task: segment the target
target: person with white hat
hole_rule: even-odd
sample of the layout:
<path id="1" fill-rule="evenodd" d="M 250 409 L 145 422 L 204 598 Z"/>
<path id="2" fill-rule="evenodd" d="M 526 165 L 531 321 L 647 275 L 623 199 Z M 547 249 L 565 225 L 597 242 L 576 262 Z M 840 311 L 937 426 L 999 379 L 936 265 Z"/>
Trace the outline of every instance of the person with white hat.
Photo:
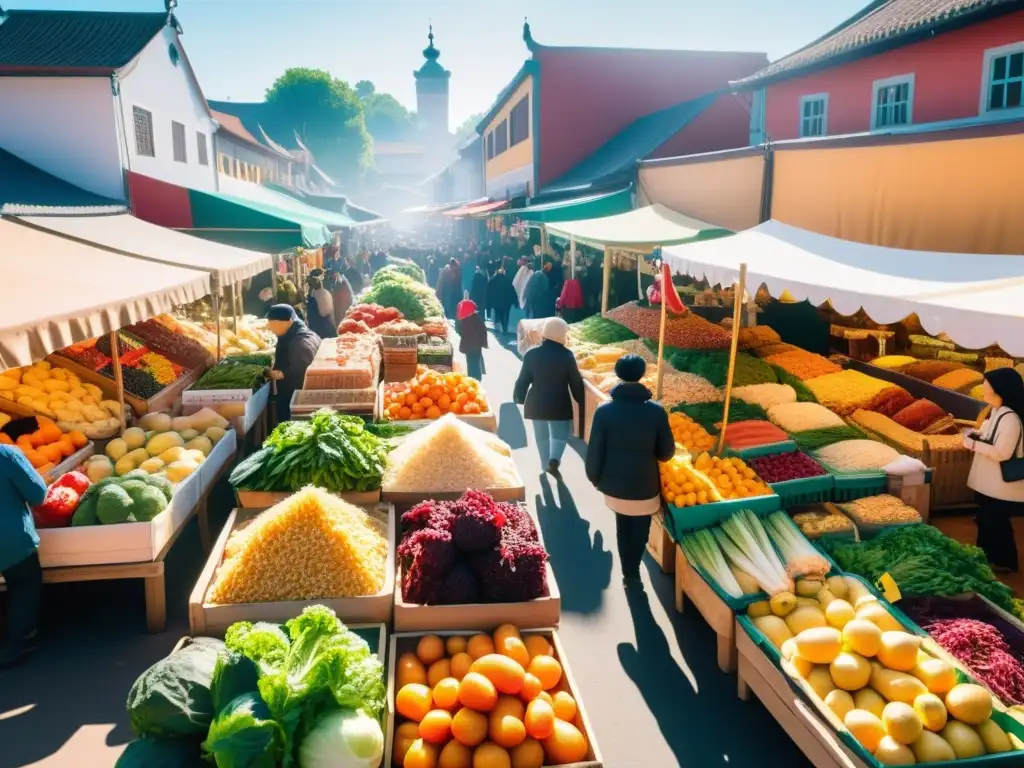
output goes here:
<path id="1" fill-rule="evenodd" d="M 561 478 L 559 466 L 573 425 L 573 398 L 582 408 L 584 401 L 583 382 L 573 353 L 565 346 L 568 336 L 568 324 L 558 317 L 546 319 L 541 333 L 543 342 L 525 353 L 520 373 L 516 382 L 513 397 L 516 404 L 524 404 L 524 418 L 532 421 L 535 438 L 542 465 L 556 480 Z"/>

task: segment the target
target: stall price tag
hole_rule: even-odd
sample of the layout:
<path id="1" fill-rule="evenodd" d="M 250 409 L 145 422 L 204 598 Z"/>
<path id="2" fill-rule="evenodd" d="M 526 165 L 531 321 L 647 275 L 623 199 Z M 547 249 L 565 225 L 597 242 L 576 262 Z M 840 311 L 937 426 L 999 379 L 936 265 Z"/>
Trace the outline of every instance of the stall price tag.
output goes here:
<path id="1" fill-rule="evenodd" d="M 246 402 L 252 398 L 253 394 L 251 390 L 187 390 L 181 398 L 184 405 L 207 404 L 217 404 Z"/>
<path id="2" fill-rule="evenodd" d="M 875 585 L 882 591 L 884 599 L 891 603 L 895 603 L 901 599 L 901 593 L 893 577 L 887 572 L 881 575 Z"/>

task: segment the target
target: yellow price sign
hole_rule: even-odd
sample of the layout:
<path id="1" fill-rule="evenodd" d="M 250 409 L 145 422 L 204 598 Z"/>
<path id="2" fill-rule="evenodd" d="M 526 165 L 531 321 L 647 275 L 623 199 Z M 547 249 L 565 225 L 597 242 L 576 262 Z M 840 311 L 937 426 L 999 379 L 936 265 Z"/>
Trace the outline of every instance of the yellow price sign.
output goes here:
<path id="1" fill-rule="evenodd" d="M 882 592 L 885 599 L 891 603 L 895 603 L 901 599 L 902 595 L 893 577 L 887 572 L 881 575 L 876 583 L 876 585 Z"/>

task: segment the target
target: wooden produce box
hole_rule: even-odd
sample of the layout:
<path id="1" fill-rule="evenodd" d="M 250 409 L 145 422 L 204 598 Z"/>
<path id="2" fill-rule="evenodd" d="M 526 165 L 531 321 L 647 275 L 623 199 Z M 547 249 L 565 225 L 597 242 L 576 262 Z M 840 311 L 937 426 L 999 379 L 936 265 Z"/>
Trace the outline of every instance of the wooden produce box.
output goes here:
<path id="1" fill-rule="evenodd" d="M 141 416 L 151 412 L 167 411 L 173 413 L 183 393 L 199 379 L 206 369 L 202 367 L 189 371 L 185 371 L 181 377 L 150 399 L 144 400 L 125 391 L 124 396 L 125 403 L 131 406 L 136 416 Z M 46 359 L 52 366 L 63 368 L 75 374 L 84 383 L 90 383 L 99 387 L 108 399 L 118 400 L 117 389 L 114 381 L 69 359 L 52 353 Z"/>
<path id="2" fill-rule="evenodd" d="M 108 525 L 99 525 L 40 530 L 40 560 L 43 568 L 152 562 L 158 560 L 175 538 L 179 529 L 188 521 L 216 474 L 204 469 L 209 462 L 212 467 L 221 467 L 235 454 L 236 442 L 233 433 L 228 433 L 218 443 L 200 468 L 178 486 L 168 507 L 151 521 Z"/>
<path id="3" fill-rule="evenodd" d="M 888 479 L 888 493 L 901 499 L 905 503 L 919 512 L 923 523 L 928 523 L 931 505 L 932 485 L 922 477 L 916 478 L 908 478 L 890 475 Z"/>
<path id="4" fill-rule="evenodd" d="M 681 548 L 675 545 L 675 609 L 682 614 L 687 598 L 717 635 L 717 662 L 720 669 L 727 673 L 735 671 L 737 667 L 736 630 L 735 614 L 731 607 L 725 603 L 690 564 Z"/>
<path id="5" fill-rule="evenodd" d="M 473 414 L 456 414 L 456 418 L 465 423 L 492 433 L 497 433 L 497 416 L 492 408 L 485 413 Z M 383 382 L 378 389 L 375 411 L 378 420 L 385 421 L 385 412 L 383 403 L 385 386 L 387 382 Z M 398 420 L 394 423 L 414 429 L 418 429 L 428 426 L 436 421 L 435 419 Z"/>
<path id="6" fill-rule="evenodd" d="M 379 623 L 390 624 L 395 581 L 395 515 L 393 509 L 388 510 L 388 536 L 390 555 L 387 560 L 384 584 L 377 594 L 369 596 L 220 605 L 206 603 L 206 596 L 221 564 L 230 535 L 245 522 L 257 516 L 260 510 L 235 509 L 231 513 L 190 596 L 189 603 L 189 621 L 192 634 L 222 634 L 230 626 L 239 621 L 266 621 L 280 623 L 296 616 L 307 606 L 323 604 L 334 611 L 344 623 Z"/>
<path id="7" fill-rule="evenodd" d="M 239 439 L 243 439 L 263 415 L 269 402 L 270 384 L 267 383 L 254 392 L 250 390 L 203 390 L 189 389 L 182 394 L 182 412 L 186 417 L 193 414 L 204 408 L 210 408 L 230 421 Z"/>
<path id="8" fill-rule="evenodd" d="M 531 629 L 558 626 L 560 622 L 561 604 L 560 592 L 549 561 L 545 566 L 549 595 L 528 602 L 506 603 L 487 603 L 444 605 L 423 605 L 407 603 L 402 599 L 402 568 L 398 567 L 394 591 L 394 628 L 396 632 L 420 632 L 450 630 L 475 630 L 486 631 L 507 622 L 523 629 Z"/>
<path id="9" fill-rule="evenodd" d="M 588 753 L 585 761 L 562 765 L 558 768 L 605 768 L 592 726 L 579 693 L 579 688 L 571 672 L 569 663 L 556 631 L 552 629 L 543 629 L 535 632 L 528 632 L 524 634 L 539 634 L 547 638 L 554 648 L 554 656 L 561 663 L 564 677 L 555 690 L 564 690 L 571 694 L 577 703 L 577 714 L 574 724 L 585 735 L 588 745 Z M 394 703 L 397 691 L 396 682 L 396 667 L 398 658 L 404 653 L 413 652 L 419 640 L 425 633 L 395 633 L 390 636 L 388 659 L 387 723 L 385 734 L 385 747 L 384 766 L 391 766 L 394 746 L 394 733 L 397 726 L 397 720 Z M 470 632 L 445 631 L 434 633 L 444 638 L 456 635 L 466 635 Z M 497 624 L 487 629 L 493 630 Z"/>
<path id="10" fill-rule="evenodd" d="M 658 564 L 663 573 L 670 574 L 675 573 L 675 554 L 676 544 L 671 534 L 665 526 L 664 513 L 660 511 L 652 517 L 649 537 L 647 545 L 647 550 Z"/>
<path id="11" fill-rule="evenodd" d="M 256 491 L 236 489 L 235 493 L 240 507 L 248 510 L 252 509 L 259 510 L 266 509 L 294 495 L 294 491 Z M 333 494 L 350 503 L 361 506 L 373 505 L 381 501 L 381 491 L 378 489 L 373 491 L 361 492 L 350 492 Z"/>
<path id="12" fill-rule="evenodd" d="M 61 476 L 66 473 L 74 470 L 90 457 L 95 454 L 96 448 L 94 442 L 88 442 L 85 446 L 74 453 L 55 466 L 52 470 L 43 475 L 44 481 L 49 485 L 56 481 Z"/>
<path id="13" fill-rule="evenodd" d="M 738 696 L 748 701 L 751 690 L 800 749 L 815 768 L 868 768 L 868 764 L 859 759 L 841 740 L 839 736 L 789 684 L 783 671 L 777 668 L 740 626 L 734 623 L 733 635 L 736 639 L 738 659 Z"/>
<path id="14" fill-rule="evenodd" d="M 610 400 L 590 379 L 584 378 L 584 403 L 581 407 L 573 398 L 572 402 L 574 425 L 573 429 L 583 441 L 588 441 L 595 411 L 601 405 Z"/>
<path id="15" fill-rule="evenodd" d="M 426 500 L 453 501 L 460 498 L 466 491 L 391 491 L 386 488 L 381 489 L 381 501 L 393 503 L 397 506 L 411 506 Z M 488 494 L 497 501 L 504 501 L 508 502 L 525 501 L 526 497 L 525 488 L 522 480 L 518 478 L 516 486 L 505 488 L 494 488 L 480 489 Z"/>

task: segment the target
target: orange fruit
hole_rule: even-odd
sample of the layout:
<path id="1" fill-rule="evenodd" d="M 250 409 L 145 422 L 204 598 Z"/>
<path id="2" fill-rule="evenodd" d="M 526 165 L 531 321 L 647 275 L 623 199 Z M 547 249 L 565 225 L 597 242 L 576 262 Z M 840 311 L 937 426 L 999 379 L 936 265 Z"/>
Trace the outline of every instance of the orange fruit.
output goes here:
<path id="1" fill-rule="evenodd" d="M 404 768 L 436 768 L 438 759 L 439 749 L 436 745 L 427 742 L 420 738 L 411 745 L 406 753 L 402 764 Z"/>
<path id="2" fill-rule="evenodd" d="M 472 636 L 468 641 L 466 650 L 470 657 L 474 660 L 495 652 L 494 644 L 490 636 L 483 634 L 478 634 Z"/>
<path id="3" fill-rule="evenodd" d="M 542 690 L 537 696 L 536 698 L 547 702 L 553 706 L 554 704 L 552 696 L 546 691 Z"/>
<path id="4" fill-rule="evenodd" d="M 449 408 L 449 412 L 456 414 L 462 413 L 462 405 L 459 401 L 455 401 L 451 403 Z"/>
<path id="5" fill-rule="evenodd" d="M 472 665 L 471 672 L 478 672 L 490 680 L 499 691 L 506 694 L 518 694 L 522 689 L 525 675 L 525 671 L 521 665 L 512 658 L 500 654 L 492 653 L 479 658 Z"/>
<path id="6" fill-rule="evenodd" d="M 469 395 L 460 386 L 460 391 L 455 401 L 461 405 L 465 405 L 469 400 Z"/>
<path id="7" fill-rule="evenodd" d="M 588 749 L 586 738 L 573 724 L 556 719 L 552 735 L 542 741 L 545 754 L 549 762 L 556 765 L 579 762 L 585 759 Z"/>
<path id="8" fill-rule="evenodd" d="M 526 702 L 530 702 L 543 693 L 543 689 L 539 680 L 533 674 L 526 673 L 524 677 L 524 682 L 523 687 L 519 694 L 521 699 Z"/>
<path id="9" fill-rule="evenodd" d="M 440 754 L 438 759 L 437 768 L 472 768 L 472 750 L 468 747 L 455 740 L 451 740 L 445 745 Z"/>
<path id="10" fill-rule="evenodd" d="M 437 405 L 432 405 L 426 409 L 425 414 L 427 418 L 432 419 L 438 419 L 441 415 L 441 411 Z"/>
<path id="11" fill-rule="evenodd" d="M 426 674 L 428 686 L 433 687 L 437 685 L 441 680 L 451 677 L 450 660 L 443 658 L 430 665 Z"/>
<path id="12" fill-rule="evenodd" d="M 436 402 L 443 393 L 443 389 L 435 384 L 431 386 L 427 394 L 428 397 L 436 403 Z"/>
<path id="13" fill-rule="evenodd" d="M 510 754 L 511 764 L 511 768 L 542 768 L 544 759 L 544 753 L 543 748 L 539 742 L 534 739 L 528 738 L 523 742 L 511 750 Z"/>
<path id="14" fill-rule="evenodd" d="M 399 418 L 405 420 L 411 419 L 412 415 L 412 412 L 410 408 L 406 406 L 402 406 L 399 411 Z"/>
<path id="15" fill-rule="evenodd" d="M 470 670 L 473 660 L 471 656 L 464 652 L 454 654 L 450 661 L 451 676 L 460 681 Z"/>
<path id="16" fill-rule="evenodd" d="M 456 635 L 457 636 L 451 636 L 446 639 L 446 650 L 449 656 L 454 656 L 459 653 L 465 652 L 467 644 L 467 640 L 465 637 Z"/>
<path id="17" fill-rule="evenodd" d="M 419 397 L 414 393 L 410 393 L 404 397 L 406 406 L 411 406 L 418 403 Z"/>
<path id="18" fill-rule="evenodd" d="M 435 744 L 444 744 L 450 739 L 451 733 L 452 715 L 443 709 L 433 709 L 419 723 L 419 736 L 426 741 Z"/>
<path id="19" fill-rule="evenodd" d="M 535 656 L 542 655 L 554 656 L 554 649 L 550 642 L 542 635 L 531 634 L 526 636 L 523 640 L 529 653 L 531 658 Z"/>
<path id="20" fill-rule="evenodd" d="M 472 402 L 467 402 L 463 407 L 463 412 L 467 414 L 476 414 L 482 412 L 478 403 Z"/>
<path id="21" fill-rule="evenodd" d="M 511 768 L 511 761 L 508 752 L 503 748 L 491 742 L 488 742 L 481 745 L 474 751 L 472 768 Z"/>
<path id="22" fill-rule="evenodd" d="M 515 625 L 509 624 L 503 624 L 496 628 L 493 634 L 493 638 L 496 645 L 500 644 L 501 640 L 508 637 L 520 637 L 520 631 Z"/>
<path id="23" fill-rule="evenodd" d="M 437 406 L 443 411 L 447 411 L 451 404 L 451 400 L 450 396 L 446 393 L 439 395 L 436 401 Z"/>
<path id="24" fill-rule="evenodd" d="M 409 653 L 404 653 L 399 659 L 396 666 L 396 685 L 401 688 L 411 683 L 427 684 L 427 676 L 425 668 L 415 654 Z"/>
<path id="25" fill-rule="evenodd" d="M 493 683 L 482 674 L 471 671 L 460 681 L 459 692 L 459 701 L 463 706 L 483 712 L 488 712 L 495 706 L 497 699 L 497 691 Z"/>
<path id="26" fill-rule="evenodd" d="M 429 666 L 442 659 L 445 655 L 445 649 L 444 642 L 436 635 L 425 635 L 420 640 L 417 646 L 416 654 L 419 659 L 424 665 Z"/>
<path id="27" fill-rule="evenodd" d="M 553 734 L 555 717 L 554 709 L 552 705 L 543 700 L 538 699 L 529 703 L 526 712 L 524 722 L 528 736 L 540 740 L 547 738 Z"/>
<path id="28" fill-rule="evenodd" d="M 577 705 L 575 700 L 571 694 L 565 691 L 559 691 L 554 694 L 553 699 L 553 708 L 555 716 L 559 719 L 569 722 L 574 722 L 577 714 Z"/>
<path id="29" fill-rule="evenodd" d="M 519 720 L 523 720 L 526 712 L 526 704 L 516 697 L 507 695 L 499 695 L 498 699 L 491 713 L 492 717 L 496 715 L 506 715 L 511 716 Z"/>
<path id="30" fill-rule="evenodd" d="M 496 648 L 499 654 L 506 656 L 514 660 L 524 668 L 529 664 L 531 657 L 525 644 L 518 636 L 508 636 L 496 641 Z"/>
<path id="31" fill-rule="evenodd" d="M 451 732 L 454 739 L 466 746 L 474 747 L 480 744 L 486 739 L 489 725 L 487 716 L 469 708 L 462 708 L 454 715 L 451 726 Z"/>
<path id="32" fill-rule="evenodd" d="M 562 668 L 560 663 L 551 656 L 541 655 L 533 658 L 529 664 L 528 671 L 539 679 L 545 691 L 555 688 L 561 680 L 562 676 Z"/>
<path id="33" fill-rule="evenodd" d="M 439 681 L 434 687 L 432 693 L 433 706 L 450 711 L 458 704 L 458 699 L 459 681 L 452 677 L 448 677 Z"/>
<path id="34" fill-rule="evenodd" d="M 411 683 L 402 687 L 396 695 L 395 704 L 396 711 L 404 717 L 415 722 L 421 721 L 431 709 L 432 703 L 432 692 L 426 685 Z"/>
<path id="35" fill-rule="evenodd" d="M 526 729 L 522 720 L 510 714 L 504 714 L 500 712 L 491 712 L 489 719 L 489 737 L 491 741 L 507 749 L 511 749 L 524 741 L 527 735 Z"/>
<path id="36" fill-rule="evenodd" d="M 419 403 L 424 409 L 430 408 L 434 405 L 434 401 L 430 398 L 425 396 L 420 398 Z"/>
<path id="37" fill-rule="evenodd" d="M 395 734 L 392 753 L 394 764 L 401 766 L 404 760 L 405 755 L 409 748 L 419 737 L 418 731 L 419 727 L 417 723 L 413 722 L 405 722 L 396 729 Z"/>

